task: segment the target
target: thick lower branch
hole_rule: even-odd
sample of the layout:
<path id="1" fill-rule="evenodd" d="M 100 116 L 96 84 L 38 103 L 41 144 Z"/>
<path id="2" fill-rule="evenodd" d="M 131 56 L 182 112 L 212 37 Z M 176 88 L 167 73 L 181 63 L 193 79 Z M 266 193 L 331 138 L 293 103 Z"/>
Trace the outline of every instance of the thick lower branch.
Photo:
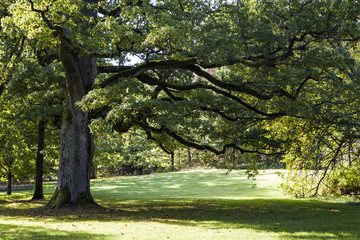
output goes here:
<path id="1" fill-rule="evenodd" d="M 132 122 L 143 129 L 147 132 L 152 132 L 160 134 L 166 134 L 177 141 L 178 142 L 185 146 L 193 148 L 200 150 L 206 150 L 212 152 L 217 155 L 219 155 L 223 154 L 229 149 L 234 149 L 239 150 L 242 154 L 245 153 L 254 153 L 265 154 L 257 150 L 250 150 L 244 149 L 236 145 L 235 143 L 225 144 L 221 150 L 219 150 L 211 146 L 202 144 L 195 143 L 194 141 L 184 139 L 184 138 L 172 131 L 165 127 L 157 128 L 151 126 L 146 123 L 133 119 Z M 280 154 L 278 153 L 273 153 L 276 154 Z"/>
<path id="2" fill-rule="evenodd" d="M 276 118 L 288 115 L 286 113 L 282 111 L 274 113 L 267 113 L 260 110 L 255 107 L 254 107 L 240 99 L 239 97 L 235 96 L 230 93 L 220 89 L 213 86 L 203 84 L 199 83 L 186 86 L 171 84 L 165 82 L 147 75 L 143 74 L 142 74 L 136 78 L 144 83 L 151 85 L 161 86 L 164 91 L 167 87 L 172 89 L 179 90 L 186 90 L 205 89 L 209 90 L 226 97 L 233 100 L 238 103 L 250 110 L 260 115 L 265 116 L 271 118 Z"/>
<path id="3" fill-rule="evenodd" d="M 224 89 L 238 92 L 248 94 L 259 99 L 264 100 L 270 100 L 276 95 L 284 96 L 294 101 L 297 98 L 281 88 L 278 88 L 267 94 L 261 93 L 252 89 L 242 86 L 232 84 L 221 81 L 206 71 L 202 70 L 201 67 L 197 66 L 195 59 L 192 59 L 184 61 L 171 60 L 155 61 L 151 61 L 140 65 L 135 67 L 128 67 L 124 66 L 118 67 L 110 67 L 112 66 L 104 67 L 99 67 L 99 72 L 120 72 L 110 77 L 99 86 L 103 87 L 110 86 L 116 84 L 120 78 L 125 77 L 141 77 L 147 70 L 158 69 L 175 69 L 173 68 L 183 69 L 194 73 L 199 76 L 204 78 L 216 86 L 220 87 Z"/>
<path id="4" fill-rule="evenodd" d="M 231 117 L 229 116 L 225 113 L 218 109 L 217 109 L 210 107 L 201 106 L 200 109 L 201 110 L 209 112 L 212 112 L 217 114 L 229 121 L 248 120 L 268 120 L 284 116 L 286 115 L 278 114 L 271 114 L 267 117 Z M 162 100 L 171 102 L 174 101 L 181 101 L 188 100 L 188 99 L 180 97 L 177 97 L 173 94 L 166 88 L 163 88 L 164 92 L 170 97 L 168 98 L 162 98 Z M 264 113 L 260 115 L 264 115 L 267 113 Z"/>

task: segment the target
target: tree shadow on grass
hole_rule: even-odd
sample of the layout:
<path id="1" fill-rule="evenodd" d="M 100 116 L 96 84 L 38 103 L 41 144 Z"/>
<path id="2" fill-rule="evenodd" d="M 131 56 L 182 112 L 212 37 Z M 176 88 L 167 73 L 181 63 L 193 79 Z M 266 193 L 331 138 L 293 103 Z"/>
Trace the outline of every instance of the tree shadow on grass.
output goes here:
<path id="1" fill-rule="evenodd" d="M 249 200 L 207 199 L 161 199 L 163 200 L 115 202 L 103 202 L 107 209 L 94 209 L 90 210 L 74 209 L 68 209 L 49 211 L 42 208 L 5 209 L 0 206 L 0 214 L 12 217 L 20 216 L 56 219 L 62 221 L 90 221 L 94 220 L 102 222 L 130 221 L 148 221 L 185 226 L 189 226 L 213 229 L 250 229 L 272 233 L 278 233 L 293 239 L 317 239 L 322 238 L 327 239 L 336 238 L 356 239 L 360 238 L 360 206 L 341 203 L 335 203 L 312 200 L 274 199 L 253 199 Z"/>
<path id="2" fill-rule="evenodd" d="M 126 211 L 129 217 L 141 219 L 147 218 L 153 221 L 169 224 L 189 225 L 215 229 L 230 229 L 249 228 L 261 231 L 286 233 L 294 238 L 304 238 L 303 236 L 306 232 L 306 239 L 317 238 L 321 235 L 328 239 L 332 237 L 339 238 L 346 238 L 355 239 L 360 238 L 360 231 L 359 227 L 360 219 L 360 206 L 351 206 L 347 204 L 316 201 L 282 200 L 252 199 L 254 200 L 219 200 L 207 201 L 199 200 L 190 202 L 182 201 L 184 202 L 160 201 L 153 203 L 146 203 L 132 204 L 128 206 L 123 205 L 121 209 Z"/>
<path id="3" fill-rule="evenodd" d="M 86 240 L 91 239 L 105 239 L 104 235 L 84 233 L 80 232 L 75 232 L 60 230 L 49 229 L 36 226 L 37 227 L 31 226 L 24 226 L 13 224 L 0 224 L 0 239 L 49 239 L 49 238 L 53 239 L 70 240 L 77 239 L 81 240 L 82 239 Z"/>

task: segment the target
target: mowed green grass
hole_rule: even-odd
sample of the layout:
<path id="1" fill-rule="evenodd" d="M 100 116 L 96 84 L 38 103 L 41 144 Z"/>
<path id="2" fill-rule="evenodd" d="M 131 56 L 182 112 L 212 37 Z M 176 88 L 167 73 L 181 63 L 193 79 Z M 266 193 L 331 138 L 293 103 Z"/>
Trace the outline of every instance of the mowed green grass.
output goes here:
<path id="1" fill-rule="evenodd" d="M 233 171 L 226 175 L 226 170 L 204 170 L 195 171 L 102 179 L 92 181 L 92 193 L 97 202 L 104 207 L 84 210 L 78 209 L 47 210 L 42 207 L 47 201 L 30 202 L 32 191 L 17 191 L 9 198 L 4 192 L 0 192 L 0 239 L 189 239 L 346 239 L 360 239 L 360 205 L 347 203 L 342 201 L 303 200 L 285 197 L 279 187 L 280 179 L 274 170 L 261 171 L 254 188 L 252 180 L 247 179 L 244 171 Z M 46 198 L 50 198 L 56 183 L 45 183 Z"/>

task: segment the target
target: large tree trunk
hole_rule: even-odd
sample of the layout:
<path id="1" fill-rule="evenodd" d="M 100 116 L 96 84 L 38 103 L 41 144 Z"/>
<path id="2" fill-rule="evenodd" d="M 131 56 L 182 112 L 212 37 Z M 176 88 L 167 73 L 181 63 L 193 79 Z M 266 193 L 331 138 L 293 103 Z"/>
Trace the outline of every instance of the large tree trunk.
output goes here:
<path id="1" fill-rule="evenodd" d="M 66 76 L 68 95 L 68 102 L 65 111 L 61 128 L 60 162 L 57 186 L 54 194 L 48 205 L 50 208 L 59 208 L 66 205 L 77 206 L 82 207 L 96 205 L 92 197 L 90 190 L 90 181 L 91 167 L 94 154 L 94 149 L 93 138 L 89 128 L 90 118 L 88 112 L 83 112 L 77 104 L 84 97 L 94 84 L 97 73 L 97 59 L 90 57 L 80 57 L 64 37 L 58 47 L 59 54 Z M 82 13 L 86 16 L 96 18 L 96 13 L 91 9 L 83 8 Z M 82 0 L 88 3 L 96 3 L 98 0 Z"/>
<path id="2" fill-rule="evenodd" d="M 66 73 L 68 94 L 69 96 L 61 129 L 60 163 L 57 187 L 53 196 L 48 205 L 50 208 L 59 208 L 65 205 L 80 206 L 96 205 L 90 193 L 90 178 L 91 168 L 94 151 L 93 138 L 89 128 L 90 118 L 88 113 L 81 110 L 75 103 L 80 101 L 94 83 L 97 72 L 96 58 L 84 57 L 78 57 L 67 43 L 62 43 L 59 47 L 59 55 Z"/>
<path id="3" fill-rule="evenodd" d="M 42 152 L 44 148 L 45 133 L 45 129 L 46 121 L 42 120 L 40 120 L 38 126 L 38 135 L 36 165 L 35 187 L 35 189 L 32 200 L 44 199 L 43 190 L 43 164 L 44 156 Z"/>
<path id="4" fill-rule="evenodd" d="M 93 155 L 93 139 L 88 127 L 89 121 L 88 113 L 82 112 L 80 108 L 74 105 L 72 110 L 70 105 L 67 110 L 70 115 L 62 123 L 61 143 L 60 156 L 60 163 L 57 187 L 53 196 L 48 205 L 53 208 L 58 208 L 65 205 L 82 206 L 95 204 L 90 192 L 90 178 L 91 166 Z"/>

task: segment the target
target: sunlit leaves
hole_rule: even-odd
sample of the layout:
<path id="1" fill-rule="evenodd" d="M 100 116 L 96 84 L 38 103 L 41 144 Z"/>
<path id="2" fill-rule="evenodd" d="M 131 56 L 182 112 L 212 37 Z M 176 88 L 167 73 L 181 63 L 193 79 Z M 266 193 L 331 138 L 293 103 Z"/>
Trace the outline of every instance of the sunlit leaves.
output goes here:
<path id="1" fill-rule="evenodd" d="M 55 29 L 48 29 L 54 27 L 67 27 L 76 26 L 76 25 L 81 17 L 80 13 L 80 9 L 82 5 L 82 0 L 43 1 L 32 1 L 34 9 L 39 11 L 43 11 L 45 17 L 49 22 L 45 22 L 40 12 L 32 11 L 30 2 L 26 0 L 22 0 L 20 1 L 16 1 L 11 5 L 9 7 L 9 11 L 12 17 L 7 17 L 2 20 L 2 24 L 5 30 L 9 27 L 11 30 L 11 25 L 13 24 L 22 31 L 24 35 L 30 39 L 39 39 L 38 44 L 43 47 L 56 44 Z M 72 18 L 68 18 L 68 16 L 72 16 Z"/>

